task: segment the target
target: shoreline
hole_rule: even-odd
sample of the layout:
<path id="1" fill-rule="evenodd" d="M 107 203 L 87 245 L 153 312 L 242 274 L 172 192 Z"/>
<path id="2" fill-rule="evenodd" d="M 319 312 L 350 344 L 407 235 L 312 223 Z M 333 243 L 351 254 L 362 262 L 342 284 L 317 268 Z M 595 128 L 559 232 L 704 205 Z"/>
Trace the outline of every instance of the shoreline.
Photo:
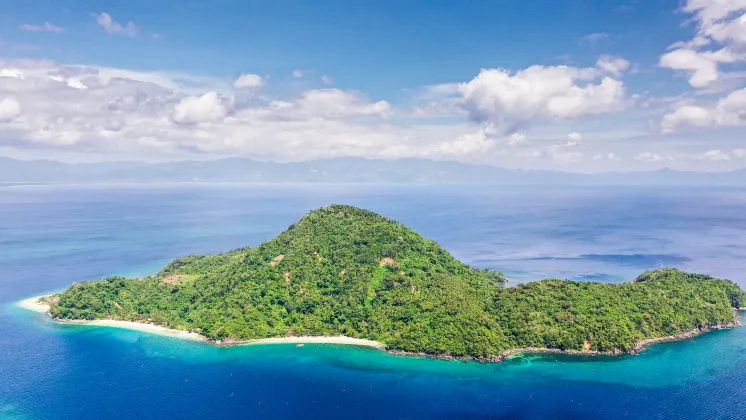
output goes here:
<path id="1" fill-rule="evenodd" d="M 278 344 L 331 344 L 367 347 L 385 350 L 386 346 L 382 343 L 371 340 L 340 336 L 314 336 L 280 337 L 246 340 L 241 341 L 235 340 L 215 341 L 197 333 L 169 328 L 154 324 L 142 322 L 115 320 L 73 320 L 53 318 L 49 317 L 52 321 L 63 324 L 97 326 L 132 330 L 176 338 L 202 342 L 220 347 Z M 33 312 L 40 313 L 48 316 L 49 305 L 38 300 L 49 295 L 43 295 L 29 298 L 16 302 L 16 306 Z"/>
<path id="2" fill-rule="evenodd" d="M 547 348 L 529 347 L 510 349 L 506 350 L 498 355 L 489 357 L 456 356 L 448 355 L 438 355 L 419 352 L 411 352 L 396 350 L 386 350 L 389 354 L 414 357 L 422 357 L 441 360 L 473 361 L 483 363 L 498 363 L 510 360 L 525 355 L 542 355 L 551 354 L 571 356 L 607 356 L 611 357 L 627 355 L 636 355 L 646 350 L 651 345 L 667 342 L 683 341 L 692 338 L 714 331 L 731 329 L 740 326 L 740 321 L 735 321 L 692 329 L 673 335 L 644 339 L 635 343 L 630 351 L 625 351 L 618 349 L 603 351 L 594 350 L 586 351 L 570 349 L 566 350 Z"/>
<path id="3" fill-rule="evenodd" d="M 284 344 L 333 344 L 368 347 L 384 350 L 386 349 L 385 344 L 372 340 L 355 338 L 343 336 L 300 336 L 296 337 L 277 337 L 239 341 L 228 340 L 221 342 L 207 340 L 212 344 L 223 347 L 259 345 Z"/>
<path id="4" fill-rule="evenodd" d="M 538 354 L 536 355 L 549 354 L 578 356 L 615 356 L 639 354 L 653 344 L 686 340 L 716 330 L 731 329 L 741 325 L 738 318 L 734 321 L 703 326 L 672 335 L 641 340 L 634 344 L 630 351 L 615 349 L 608 351 L 598 351 L 566 350 L 547 348 L 538 348 L 532 347 L 509 349 L 498 355 L 485 358 L 480 357 L 441 355 L 387 349 L 385 344 L 376 341 L 342 336 L 314 336 L 280 337 L 246 340 L 238 340 L 230 339 L 222 341 L 213 340 L 194 332 L 173 329 L 150 323 L 118 320 L 72 320 L 49 318 L 56 322 L 64 324 L 99 326 L 133 330 L 176 338 L 202 342 L 220 347 L 278 344 L 330 344 L 359 346 L 373 348 L 385 351 L 389 354 L 401 356 L 420 357 L 443 360 L 475 361 L 485 363 L 503 362 L 523 355 Z M 16 302 L 16 306 L 34 312 L 48 316 L 49 305 L 38 301 L 49 294 L 29 298 Z M 738 308 L 733 311 L 744 310 L 744 308 Z"/>

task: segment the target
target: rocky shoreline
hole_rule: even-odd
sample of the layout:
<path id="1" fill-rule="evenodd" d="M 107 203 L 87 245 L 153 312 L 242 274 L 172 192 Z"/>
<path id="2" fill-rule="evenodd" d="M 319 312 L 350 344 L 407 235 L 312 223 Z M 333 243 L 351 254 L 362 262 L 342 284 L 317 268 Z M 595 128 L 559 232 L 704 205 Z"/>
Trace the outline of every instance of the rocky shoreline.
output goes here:
<path id="1" fill-rule="evenodd" d="M 505 351 L 499 355 L 485 358 L 480 357 L 442 355 L 436 355 L 420 352 L 411 352 L 395 350 L 386 350 L 391 355 L 422 357 L 443 360 L 477 361 L 483 363 L 499 363 L 521 355 L 530 354 L 550 354 L 580 356 L 609 356 L 632 355 L 637 354 L 643 351 L 650 345 L 658 343 L 686 340 L 711 331 L 716 330 L 730 329 L 741 325 L 737 318 L 735 321 L 710 325 L 706 325 L 677 334 L 668 336 L 646 339 L 639 341 L 628 351 L 624 351 L 620 349 L 615 349 L 607 351 L 600 351 L 592 350 L 588 351 L 571 349 L 569 350 L 531 347 L 511 349 Z"/>

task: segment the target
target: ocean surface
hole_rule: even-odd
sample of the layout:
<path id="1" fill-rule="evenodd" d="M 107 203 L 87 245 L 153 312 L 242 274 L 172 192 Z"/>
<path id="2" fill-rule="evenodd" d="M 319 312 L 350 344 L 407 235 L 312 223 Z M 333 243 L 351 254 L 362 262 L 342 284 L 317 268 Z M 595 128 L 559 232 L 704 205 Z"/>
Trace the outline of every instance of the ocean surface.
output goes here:
<path id="1" fill-rule="evenodd" d="M 170 260 L 186 254 L 219 252 L 268 240 L 312 209 L 335 203 L 359 205 L 404 223 L 441 244 L 464 263 L 503 270 L 513 284 L 549 277 L 612 282 L 628 280 L 648 269 L 669 266 L 729 278 L 746 287 L 746 189 L 517 188 L 421 187 L 340 185 L 328 186 L 251 186 L 205 184 L 140 186 L 25 186 L 0 188 L 0 419 L 526 419 L 746 419 L 746 327 L 712 333 L 682 342 L 659 344 L 638 356 L 608 357 L 527 356 L 496 365 L 391 356 L 378 350 L 330 345 L 274 345 L 222 348 L 139 332 L 103 327 L 59 325 L 14 305 L 20 299 L 63 289 L 71 283 L 113 274 L 139 276 L 153 273 Z"/>

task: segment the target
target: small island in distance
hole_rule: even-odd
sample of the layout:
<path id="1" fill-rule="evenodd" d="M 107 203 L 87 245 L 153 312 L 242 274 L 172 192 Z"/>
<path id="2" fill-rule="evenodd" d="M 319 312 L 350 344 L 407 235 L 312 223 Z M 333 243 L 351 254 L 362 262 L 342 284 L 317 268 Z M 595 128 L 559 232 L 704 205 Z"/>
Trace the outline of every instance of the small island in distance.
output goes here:
<path id="1" fill-rule="evenodd" d="M 645 272 L 632 282 L 616 284 L 548 279 L 506 288 L 503 273 L 470 267 L 453 258 L 446 250 L 407 227 L 372 212 L 345 205 L 334 205 L 311 212 L 273 239 L 258 246 L 210 256 L 196 255 L 176 259 L 155 275 L 140 279 L 114 277 L 71 285 L 66 291 L 31 301 L 58 321 L 112 325 L 120 323 L 180 331 L 186 336 L 224 345 L 260 342 L 323 342 L 377 346 L 394 353 L 498 362 L 519 352 L 563 352 L 573 354 L 630 354 L 642 350 L 646 344 L 690 337 L 713 329 L 728 328 L 738 324 L 735 309 L 744 306 L 745 292 L 731 281 L 666 268 Z"/>

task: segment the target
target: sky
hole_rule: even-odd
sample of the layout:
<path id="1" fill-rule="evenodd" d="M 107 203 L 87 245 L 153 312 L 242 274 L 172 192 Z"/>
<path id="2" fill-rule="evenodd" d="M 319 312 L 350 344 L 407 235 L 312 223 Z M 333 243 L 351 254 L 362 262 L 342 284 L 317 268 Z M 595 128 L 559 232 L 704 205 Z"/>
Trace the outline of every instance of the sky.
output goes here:
<path id="1" fill-rule="evenodd" d="M 654 170 L 666 167 L 680 170 L 719 171 L 746 168 L 746 0 L 374 0 L 363 2 L 339 0 L 86 1 L 78 0 L 0 0 L 0 155 L 21 159 L 53 159 L 69 162 L 206 160 L 232 156 L 284 162 L 340 157 L 419 158 L 494 165 L 509 168 L 594 172 Z"/>

